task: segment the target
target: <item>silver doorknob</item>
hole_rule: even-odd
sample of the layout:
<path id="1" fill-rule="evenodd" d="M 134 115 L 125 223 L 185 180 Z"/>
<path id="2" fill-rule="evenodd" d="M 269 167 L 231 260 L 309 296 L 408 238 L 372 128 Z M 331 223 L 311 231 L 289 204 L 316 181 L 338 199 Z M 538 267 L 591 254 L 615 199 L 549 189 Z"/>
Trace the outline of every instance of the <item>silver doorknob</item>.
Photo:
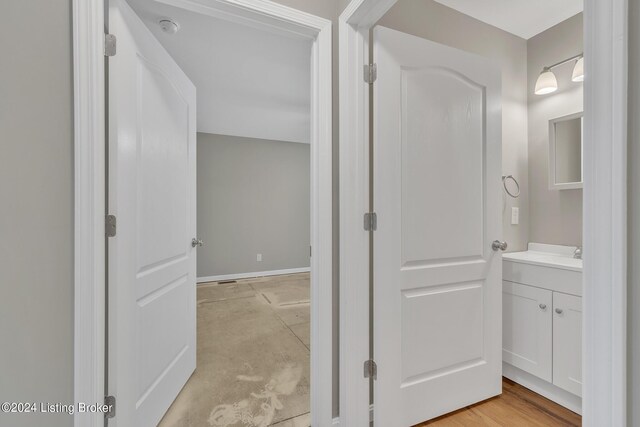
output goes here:
<path id="1" fill-rule="evenodd" d="M 546 310 L 547 306 L 546 304 L 539 304 L 539 308 L 542 310 Z"/>
<path id="2" fill-rule="evenodd" d="M 498 251 L 499 250 L 504 251 L 506 250 L 508 246 L 507 242 L 502 242 L 498 240 L 496 240 L 492 242 L 492 248 L 494 251 Z"/>
<path id="3" fill-rule="evenodd" d="M 557 314 L 561 314 L 563 313 L 563 309 L 557 308 L 556 307 L 555 311 Z"/>
<path id="4" fill-rule="evenodd" d="M 193 248 L 200 246 L 200 247 L 204 245 L 204 243 L 201 239 L 193 238 L 191 244 Z"/>

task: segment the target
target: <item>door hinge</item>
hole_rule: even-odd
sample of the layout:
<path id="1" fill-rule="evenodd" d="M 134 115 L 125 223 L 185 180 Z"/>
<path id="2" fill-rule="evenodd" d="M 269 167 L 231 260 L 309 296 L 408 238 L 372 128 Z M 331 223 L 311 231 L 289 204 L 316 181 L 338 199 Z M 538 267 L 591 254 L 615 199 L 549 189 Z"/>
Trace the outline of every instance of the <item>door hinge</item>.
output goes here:
<path id="1" fill-rule="evenodd" d="M 373 84 L 376 80 L 377 76 L 377 66 L 374 62 L 374 64 L 365 64 L 364 67 L 364 81 L 369 84 Z"/>
<path id="2" fill-rule="evenodd" d="M 370 378 L 374 380 L 378 379 L 377 378 L 377 366 L 375 361 L 373 360 L 368 360 L 364 362 L 364 377 L 366 378 Z"/>
<path id="3" fill-rule="evenodd" d="M 364 230 L 367 231 L 375 231 L 377 228 L 377 214 L 374 212 L 370 213 L 365 213 L 364 216 Z"/>
<path id="4" fill-rule="evenodd" d="M 115 396 L 105 396 L 104 403 L 106 407 L 106 412 L 105 410 L 104 417 L 107 418 L 114 418 L 116 414 L 116 400 Z"/>
<path id="5" fill-rule="evenodd" d="M 107 237 L 115 237 L 116 235 L 116 216 L 114 215 L 108 215 L 106 216 L 105 227 L 105 233 Z"/>
<path id="6" fill-rule="evenodd" d="M 117 40 L 115 35 L 111 34 L 105 34 L 104 37 L 104 56 L 110 57 L 116 55 Z"/>

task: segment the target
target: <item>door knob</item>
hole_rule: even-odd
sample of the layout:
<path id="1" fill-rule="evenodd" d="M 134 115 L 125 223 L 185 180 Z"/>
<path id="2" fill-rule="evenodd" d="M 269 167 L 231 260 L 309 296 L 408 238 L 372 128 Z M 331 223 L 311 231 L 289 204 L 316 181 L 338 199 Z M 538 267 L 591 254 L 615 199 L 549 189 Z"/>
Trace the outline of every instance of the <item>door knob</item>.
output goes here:
<path id="1" fill-rule="evenodd" d="M 193 248 L 200 246 L 200 247 L 204 245 L 204 243 L 201 239 L 193 238 L 191 244 Z"/>
<path id="2" fill-rule="evenodd" d="M 508 246 L 507 242 L 502 242 L 498 240 L 496 240 L 492 242 L 492 248 L 494 251 L 498 251 L 499 250 L 504 251 L 506 250 Z"/>
<path id="3" fill-rule="evenodd" d="M 563 309 L 557 308 L 556 307 L 555 311 L 557 314 L 561 314 L 563 313 Z"/>
<path id="4" fill-rule="evenodd" d="M 543 303 L 539 304 L 539 308 L 542 310 L 546 310 L 547 306 L 546 304 L 541 304 Z"/>

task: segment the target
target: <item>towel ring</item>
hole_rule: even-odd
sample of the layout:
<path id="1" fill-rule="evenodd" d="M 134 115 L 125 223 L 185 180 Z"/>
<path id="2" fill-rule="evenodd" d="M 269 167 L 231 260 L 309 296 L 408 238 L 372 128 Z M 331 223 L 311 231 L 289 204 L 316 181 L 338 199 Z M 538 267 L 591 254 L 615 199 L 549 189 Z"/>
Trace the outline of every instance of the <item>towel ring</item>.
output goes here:
<path id="1" fill-rule="evenodd" d="M 513 198 L 518 198 L 520 194 L 520 189 L 519 184 L 515 178 L 511 175 L 505 175 L 507 176 L 502 176 L 502 180 L 504 189 L 507 194 Z M 516 187 L 516 194 L 514 194 L 508 189 L 507 184 L 507 180 L 510 179 L 515 183 Z"/>

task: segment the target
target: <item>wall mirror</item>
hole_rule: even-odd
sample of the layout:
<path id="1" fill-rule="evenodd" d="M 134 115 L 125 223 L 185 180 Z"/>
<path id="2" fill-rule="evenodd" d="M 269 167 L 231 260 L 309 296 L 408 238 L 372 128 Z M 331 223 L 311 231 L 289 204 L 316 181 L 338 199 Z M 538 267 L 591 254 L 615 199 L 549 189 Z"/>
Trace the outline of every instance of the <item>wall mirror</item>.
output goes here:
<path id="1" fill-rule="evenodd" d="M 582 145 L 583 123 L 583 112 L 577 113 L 553 119 L 549 121 L 549 188 L 553 190 L 578 189 L 583 187 L 583 150 Z"/>

